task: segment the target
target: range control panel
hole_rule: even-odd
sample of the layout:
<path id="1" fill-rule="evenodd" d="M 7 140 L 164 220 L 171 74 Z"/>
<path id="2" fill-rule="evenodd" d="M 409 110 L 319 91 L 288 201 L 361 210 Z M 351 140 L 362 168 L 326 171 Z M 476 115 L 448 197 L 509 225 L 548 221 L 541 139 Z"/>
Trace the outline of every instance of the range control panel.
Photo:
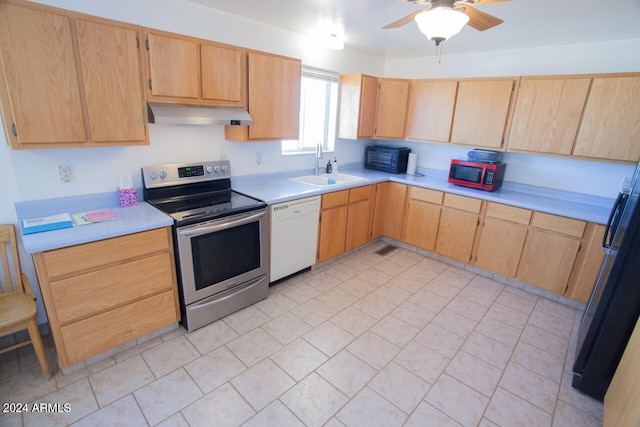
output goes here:
<path id="1" fill-rule="evenodd" d="M 230 160 L 220 160 L 218 161 L 211 161 L 188 164 L 174 164 L 146 167 L 142 168 L 143 183 L 145 188 L 154 188 L 161 187 L 221 179 L 231 179 L 230 164 Z"/>

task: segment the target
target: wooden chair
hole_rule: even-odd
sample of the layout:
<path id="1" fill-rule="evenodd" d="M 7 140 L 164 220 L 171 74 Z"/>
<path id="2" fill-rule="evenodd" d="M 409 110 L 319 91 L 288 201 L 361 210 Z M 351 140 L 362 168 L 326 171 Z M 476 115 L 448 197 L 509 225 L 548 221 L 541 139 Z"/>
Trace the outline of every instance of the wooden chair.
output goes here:
<path id="1" fill-rule="evenodd" d="M 0 228 L 0 336 L 27 329 L 30 339 L 0 350 L 1 354 L 32 343 L 43 372 L 46 378 L 51 378 L 51 372 L 36 319 L 37 313 L 34 295 L 26 277 L 21 270 L 14 226 L 11 224 L 3 225 Z"/>

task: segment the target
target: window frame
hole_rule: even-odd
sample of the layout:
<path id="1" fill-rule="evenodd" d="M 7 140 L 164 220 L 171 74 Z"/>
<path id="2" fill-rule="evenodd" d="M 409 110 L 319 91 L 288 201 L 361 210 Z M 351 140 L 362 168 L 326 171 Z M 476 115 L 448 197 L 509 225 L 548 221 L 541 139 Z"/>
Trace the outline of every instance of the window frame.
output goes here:
<path id="1" fill-rule="evenodd" d="M 325 115 L 324 132 L 322 146 L 323 152 L 334 152 L 335 148 L 335 142 L 337 138 L 338 103 L 339 93 L 339 73 L 321 69 L 303 66 L 301 74 L 301 80 L 306 78 L 326 82 L 327 86 L 325 90 Z M 316 144 L 312 147 L 305 147 L 300 143 L 300 139 L 295 140 L 285 140 L 281 141 L 281 155 L 287 155 L 312 154 L 316 154 Z M 304 120 L 305 106 L 302 98 L 303 92 L 301 89 L 300 112 L 300 125 L 299 136 L 304 136 Z M 332 104 L 332 89 L 330 84 L 335 84 L 335 100 Z M 285 149 L 285 145 L 298 144 L 296 149 Z M 334 117 L 331 116 L 331 109 L 335 110 Z M 329 134 L 333 131 L 333 137 Z"/>

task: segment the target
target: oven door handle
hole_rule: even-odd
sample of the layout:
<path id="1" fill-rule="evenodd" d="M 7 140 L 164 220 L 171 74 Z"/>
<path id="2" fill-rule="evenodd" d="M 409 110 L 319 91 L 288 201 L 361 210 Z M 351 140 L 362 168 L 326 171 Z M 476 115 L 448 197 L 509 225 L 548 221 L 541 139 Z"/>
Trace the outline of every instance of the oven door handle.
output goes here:
<path id="1" fill-rule="evenodd" d="M 224 219 L 220 219 L 216 220 L 211 223 L 198 224 L 192 228 L 177 231 L 180 236 L 189 237 L 191 236 L 209 233 L 226 229 L 241 225 L 258 220 L 266 214 L 264 210 L 257 213 L 249 215 L 245 215 L 231 221 L 227 221 Z"/>

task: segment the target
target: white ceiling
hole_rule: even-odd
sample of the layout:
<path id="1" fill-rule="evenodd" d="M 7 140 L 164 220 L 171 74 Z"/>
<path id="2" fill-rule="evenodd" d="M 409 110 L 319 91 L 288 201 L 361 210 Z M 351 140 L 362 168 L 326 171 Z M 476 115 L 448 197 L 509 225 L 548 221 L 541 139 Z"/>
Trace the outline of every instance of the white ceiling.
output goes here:
<path id="1" fill-rule="evenodd" d="M 614 1 L 592 0 L 514 0 L 475 6 L 480 10 L 504 20 L 503 24 L 483 32 L 479 32 L 467 26 L 458 34 L 443 44 L 443 54 L 448 54 L 513 49 L 631 39 L 640 39 L 640 0 L 618 0 Z M 346 47 L 389 58 L 435 55 L 435 45 L 420 33 L 414 21 L 400 28 L 383 30 L 382 27 L 424 7 L 419 5 L 390 0 L 189 0 L 196 3 L 283 29 L 307 35 L 320 25 L 331 27 L 330 31 L 344 34 Z"/>

